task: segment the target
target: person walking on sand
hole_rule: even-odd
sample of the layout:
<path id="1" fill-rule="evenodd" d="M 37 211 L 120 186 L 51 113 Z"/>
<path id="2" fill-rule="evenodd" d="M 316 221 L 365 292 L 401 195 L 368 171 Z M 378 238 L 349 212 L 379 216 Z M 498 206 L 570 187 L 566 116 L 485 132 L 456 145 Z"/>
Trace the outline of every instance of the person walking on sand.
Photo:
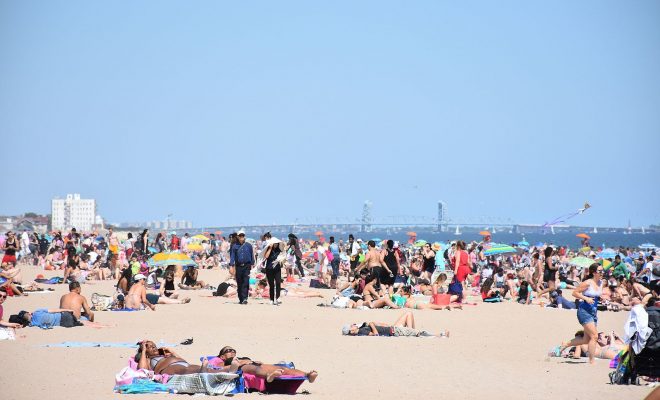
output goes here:
<path id="1" fill-rule="evenodd" d="M 249 295 L 249 277 L 250 271 L 254 263 L 254 252 L 251 244 L 246 242 L 245 232 L 239 231 L 237 235 L 238 242 L 232 245 L 230 252 L 230 266 L 235 267 L 235 277 L 238 288 L 238 298 L 240 304 L 247 304 L 247 300 Z"/>
<path id="2" fill-rule="evenodd" d="M 563 342 L 559 349 L 559 355 L 565 348 L 583 345 L 588 345 L 589 361 L 590 365 L 594 363 L 596 348 L 598 338 L 597 321 L 597 307 L 602 293 L 603 283 L 602 285 L 603 267 L 595 262 L 589 268 L 589 274 L 586 280 L 581 283 L 573 292 L 573 296 L 580 301 L 577 310 L 577 316 L 579 323 L 583 326 L 584 336 L 576 338 L 568 342 Z"/>

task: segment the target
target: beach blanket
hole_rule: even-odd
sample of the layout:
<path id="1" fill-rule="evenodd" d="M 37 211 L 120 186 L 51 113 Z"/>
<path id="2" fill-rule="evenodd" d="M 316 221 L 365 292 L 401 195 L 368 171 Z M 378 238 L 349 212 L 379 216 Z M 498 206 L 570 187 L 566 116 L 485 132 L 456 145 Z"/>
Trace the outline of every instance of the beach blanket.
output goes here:
<path id="1" fill-rule="evenodd" d="M 97 348 L 101 347 L 108 348 L 114 347 L 115 348 L 137 348 L 138 346 L 136 342 L 80 342 L 66 341 L 61 343 L 47 344 L 40 346 L 43 347 L 56 347 L 79 348 Z M 173 347 L 177 346 L 177 344 L 159 344 L 160 347 Z"/>
<path id="2" fill-rule="evenodd" d="M 236 387 L 236 382 L 237 374 L 220 372 L 222 373 L 200 373 L 184 375 L 177 375 L 171 376 L 167 384 L 171 391 L 175 393 L 194 394 L 221 395 L 231 393 Z"/>
<path id="3" fill-rule="evenodd" d="M 135 379 L 132 383 L 128 384 L 114 386 L 114 391 L 122 394 L 144 394 L 148 393 L 169 392 L 170 388 L 168 385 L 152 381 L 148 379 Z"/>
<path id="4" fill-rule="evenodd" d="M 45 284 L 58 284 L 62 282 L 63 280 L 63 278 L 58 277 L 54 277 L 49 279 L 38 278 L 34 280 L 35 282 Z"/>

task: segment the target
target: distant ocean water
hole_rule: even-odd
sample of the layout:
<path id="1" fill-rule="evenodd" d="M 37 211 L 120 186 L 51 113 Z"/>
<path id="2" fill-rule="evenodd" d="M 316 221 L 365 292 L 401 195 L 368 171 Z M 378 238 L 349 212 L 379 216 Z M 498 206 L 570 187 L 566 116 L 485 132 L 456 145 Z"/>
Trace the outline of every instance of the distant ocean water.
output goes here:
<path id="1" fill-rule="evenodd" d="M 574 233 L 540 234 L 536 233 L 522 234 L 503 232 L 497 232 L 492 235 L 492 242 L 510 244 L 525 240 L 533 246 L 539 242 L 575 248 L 580 247 L 581 243 L 580 239 L 576 237 Z M 591 238 L 590 243 L 594 248 L 603 247 L 616 247 L 621 246 L 635 248 L 644 243 L 652 243 L 660 247 L 660 233 L 648 233 L 644 234 L 638 233 L 629 234 L 604 232 L 606 233 L 588 233 Z M 460 239 L 468 243 L 472 241 L 479 241 L 483 238 L 476 232 L 467 232 L 458 236 L 451 232 L 427 233 L 419 232 L 417 238 L 432 242 L 439 241 L 443 242 Z M 391 233 L 376 230 L 368 233 L 357 232 L 353 235 L 366 241 L 375 238 L 386 240 L 391 239 L 404 242 L 408 240 L 408 236 L 403 233 Z M 326 238 L 334 235 L 337 240 L 341 239 L 346 241 L 348 235 L 344 233 L 324 232 Z M 302 234 L 302 238 L 313 239 L 314 235 Z"/>

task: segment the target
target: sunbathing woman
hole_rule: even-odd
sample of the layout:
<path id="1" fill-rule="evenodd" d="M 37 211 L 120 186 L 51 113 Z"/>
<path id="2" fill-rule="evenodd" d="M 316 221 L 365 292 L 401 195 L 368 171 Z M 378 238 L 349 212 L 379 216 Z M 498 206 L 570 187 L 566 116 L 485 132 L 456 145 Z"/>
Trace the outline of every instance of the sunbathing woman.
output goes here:
<path id="1" fill-rule="evenodd" d="M 192 365 L 187 362 L 169 348 L 158 348 L 153 341 L 146 340 L 139 343 L 140 348 L 135 357 L 135 361 L 137 362 L 140 369 L 152 370 L 157 374 L 180 375 L 207 372 L 214 372 L 207 368 L 208 361 L 204 360 L 201 366 L 197 365 Z"/>
<path id="2" fill-rule="evenodd" d="M 364 301 L 364 305 L 368 307 L 373 309 L 378 308 L 382 308 L 386 306 L 395 309 L 399 308 L 396 304 L 392 302 L 390 297 L 386 295 L 381 296 L 375 289 L 375 285 L 377 282 L 377 276 L 373 273 L 369 273 L 364 280 L 365 284 L 362 293 Z"/>
<path id="3" fill-rule="evenodd" d="M 411 290 L 410 286 L 404 286 L 400 288 L 401 296 L 406 299 L 405 308 L 420 310 L 451 310 L 451 307 L 449 305 L 443 306 L 431 303 L 423 303 L 415 301 L 412 297 Z"/>
<path id="4" fill-rule="evenodd" d="M 271 364 L 265 364 L 260 362 L 254 361 L 247 357 L 236 357 L 236 350 L 229 346 L 225 346 L 220 351 L 216 359 L 212 360 L 211 364 L 221 367 L 220 370 L 227 372 L 236 372 L 237 370 L 260 377 L 265 378 L 267 382 L 271 382 L 275 379 L 283 375 L 306 377 L 310 383 L 314 382 L 318 375 L 317 371 L 304 372 L 304 371 Z"/>
<path id="5" fill-rule="evenodd" d="M 449 331 L 441 331 L 438 335 L 434 335 L 424 330 L 416 330 L 413 312 L 407 311 L 398 318 L 393 325 L 379 322 L 364 322 L 360 327 L 356 324 L 346 325 L 342 328 L 342 335 L 359 336 L 393 336 L 397 337 L 402 336 L 429 337 L 449 337 Z"/>

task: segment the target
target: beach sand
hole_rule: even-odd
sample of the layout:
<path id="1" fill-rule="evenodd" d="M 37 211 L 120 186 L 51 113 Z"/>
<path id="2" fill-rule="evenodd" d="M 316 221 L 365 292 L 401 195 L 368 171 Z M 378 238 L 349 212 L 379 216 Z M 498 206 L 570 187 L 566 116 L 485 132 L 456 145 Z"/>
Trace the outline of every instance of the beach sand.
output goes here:
<path id="1" fill-rule="evenodd" d="M 122 348 L 45 348 L 40 345 L 65 341 L 131 342 L 146 338 L 173 344 L 193 336 L 193 345 L 176 347 L 176 351 L 191 363 L 198 363 L 199 356 L 215 354 L 225 345 L 232 345 L 242 355 L 264 362 L 292 361 L 302 370 L 316 369 L 320 375 L 315 383 L 304 383 L 298 391 L 308 390 L 314 399 L 431 399 L 436 398 L 487 399 L 641 399 L 652 390 L 647 387 L 609 385 L 609 361 L 599 360 L 592 367 L 582 361 L 547 357 L 548 350 L 580 329 L 574 311 L 540 308 L 509 303 L 468 305 L 461 311 L 414 311 L 418 328 L 436 332 L 444 328 L 452 331 L 449 339 L 424 338 L 346 337 L 341 336 L 341 325 L 351 322 L 376 321 L 391 323 L 401 314 L 401 310 L 344 310 L 316 307 L 321 299 L 283 298 L 283 305 L 276 307 L 263 300 L 252 300 L 248 306 L 236 305 L 236 300 L 210 297 L 210 290 L 186 292 L 193 298 L 189 305 L 158 305 L 156 312 L 96 312 L 96 321 L 114 326 L 102 329 L 81 328 L 44 330 L 29 328 L 17 331 L 26 338 L 0 342 L 3 365 L 0 380 L 3 399 L 114 399 L 125 397 L 112 392 L 115 375 L 134 354 L 134 350 Z M 57 292 L 49 294 L 32 294 L 26 298 L 9 298 L 5 303 L 5 319 L 22 309 L 58 308 L 60 295 L 67 290 L 66 285 L 51 285 Z M 628 312 L 599 312 L 599 330 L 621 332 Z M 83 294 L 89 298 L 94 292 L 112 294 L 114 282 L 106 282 L 83 285 Z M 222 272 L 203 270 L 199 278 L 216 286 L 220 281 Z M 136 395 L 140 399 L 187 398 L 182 395 Z M 43 271 L 23 265 L 24 276 L 32 278 Z M 333 291 L 324 290 L 326 300 L 332 297 Z M 255 398 L 261 396 L 255 393 L 241 396 Z M 47 277 L 58 274 L 46 272 Z"/>

